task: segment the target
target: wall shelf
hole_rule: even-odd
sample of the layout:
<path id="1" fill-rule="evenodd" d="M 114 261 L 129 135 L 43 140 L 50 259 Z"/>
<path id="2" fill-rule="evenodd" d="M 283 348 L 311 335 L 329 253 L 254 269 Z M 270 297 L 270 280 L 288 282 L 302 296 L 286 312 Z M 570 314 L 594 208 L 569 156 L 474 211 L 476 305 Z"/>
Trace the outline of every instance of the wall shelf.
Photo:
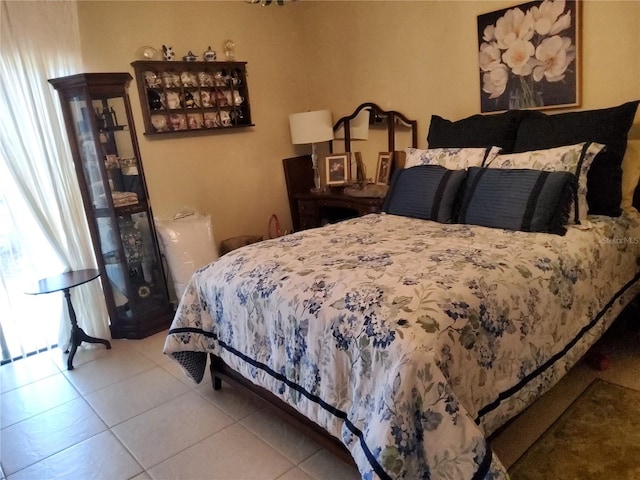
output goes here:
<path id="1" fill-rule="evenodd" d="M 210 132 L 254 126 L 251 117 L 246 67 L 246 62 L 223 62 L 137 61 L 133 63 L 143 116 L 146 135 L 168 135 L 187 132 Z"/>

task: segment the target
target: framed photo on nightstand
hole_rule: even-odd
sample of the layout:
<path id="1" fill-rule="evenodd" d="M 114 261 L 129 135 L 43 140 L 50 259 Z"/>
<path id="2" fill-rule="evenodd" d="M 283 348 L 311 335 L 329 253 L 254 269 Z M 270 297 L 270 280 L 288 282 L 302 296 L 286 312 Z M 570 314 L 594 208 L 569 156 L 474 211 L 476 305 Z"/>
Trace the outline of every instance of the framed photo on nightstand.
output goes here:
<path id="1" fill-rule="evenodd" d="M 391 164 L 393 156 L 392 152 L 380 152 L 378 156 L 377 168 L 376 171 L 375 184 L 382 185 L 387 185 L 389 181 L 389 177 L 391 169 Z"/>
<path id="2" fill-rule="evenodd" d="M 340 186 L 348 183 L 350 174 L 350 153 L 341 153 L 339 154 L 326 155 L 325 160 L 325 184 L 328 186 Z"/>

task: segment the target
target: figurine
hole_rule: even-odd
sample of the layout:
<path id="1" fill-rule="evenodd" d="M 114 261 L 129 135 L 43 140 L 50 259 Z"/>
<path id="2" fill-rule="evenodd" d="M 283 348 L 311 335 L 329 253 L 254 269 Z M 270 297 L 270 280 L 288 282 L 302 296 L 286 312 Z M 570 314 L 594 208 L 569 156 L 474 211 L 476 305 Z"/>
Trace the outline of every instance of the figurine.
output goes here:
<path id="1" fill-rule="evenodd" d="M 215 61 L 217 57 L 216 52 L 212 50 L 210 46 L 209 45 L 208 50 L 203 53 L 203 57 L 205 61 Z"/>
<path id="2" fill-rule="evenodd" d="M 211 92 L 207 90 L 202 90 L 200 96 L 202 104 L 202 107 L 208 108 L 213 106 L 212 105 Z"/>
<path id="3" fill-rule="evenodd" d="M 230 39 L 226 39 L 222 44 L 223 50 L 227 61 L 233 61 L 235 56 L 235 43 Z"/>
<path id="4" fill-rule="evenodd" d="M 145 71 L 144 73 L 147 86 L 151 88 L 160 87 L 161 83 L 161 79 L 157 76 L 155 72 L 151 71 Z"/>
<path id="5" fill-rule="evenodd" d="M 149 108 L 152 110 L 158 110 L 163 108 L 161 97 L 159 93 L 153 90 L 148 90 L 147 92 Z"/>
<path id="6" fill-rule="evenodd" d="M 189 92 L 185 92 L 184 95 L 184 104 L 186 108 L 197 108 L 198 106 L 195 100 L 193 95 Z"/>
<path id="7" fill-rule="evenodd" d="M 164 59 L 167 61 L 171 61 L 175 55 L 172 49 L 172 47 L 168 47 L 165 45 L 163 45 L 162 48 Z"/>
<path id="8" fill-rule="evenodd" d="M 177 109 L 181 108 L 179 95 L 177 92 L 173 91 L 169 91 L 166 93 L 166 97 L 167 107 L 170 109 Z"/>
<path id="9" fill-rule="evenodd" d="M 197 60 L 197 56 L 192 53 L 192 51 L 188 51 L 187 56 L 186 54 L 183 58 L 184 61 L 193 62 Z"/>
<path id="10" fill-rule="evenodd" d="M 213 80 L 212 75 L 206 72 L 199 72 L 198 74 L 199 82 L 201 87 L 209 87 L 213 86 Z"/>
<path id="11" fill-rule="evenodd" d="M 168 126 L 166 117 L 159 115 L 152 115 L 151 120 L 152 124 L 156 131 L 160 132 L 168 130 Z"/>
<path id="12" fill-rule="evenodd" d="M 187 71 L 183 71 L 180 75 L 181 81 L 183 86 L 188 87 L 196 87 L 198 82 L 196 74 Z"/>

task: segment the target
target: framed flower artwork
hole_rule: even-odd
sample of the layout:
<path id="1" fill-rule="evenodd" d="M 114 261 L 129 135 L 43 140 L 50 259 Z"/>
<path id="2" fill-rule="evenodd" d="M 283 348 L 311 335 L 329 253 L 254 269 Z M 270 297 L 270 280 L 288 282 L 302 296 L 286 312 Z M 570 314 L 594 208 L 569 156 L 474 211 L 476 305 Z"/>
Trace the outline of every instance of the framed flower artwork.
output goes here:
<path id="1" fill-rule="evenodd" d="M 516 109 L 547 109 L 580 105 L 580 50 L 581 0 L 544 0 L 524 3 L 516 6 L 477 16 L 478 32 L 481 112 L 492 112 Z"/>

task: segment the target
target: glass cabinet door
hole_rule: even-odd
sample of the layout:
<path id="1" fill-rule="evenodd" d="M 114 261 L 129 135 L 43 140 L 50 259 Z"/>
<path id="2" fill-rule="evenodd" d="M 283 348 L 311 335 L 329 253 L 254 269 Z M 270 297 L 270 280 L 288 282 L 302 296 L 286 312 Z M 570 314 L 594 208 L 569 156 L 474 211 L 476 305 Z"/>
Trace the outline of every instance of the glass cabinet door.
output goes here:
<path id="1" fill-rule="evenodd" d="M 79 182 L 92 235 L 95 253 L 103 274 L 102 281 L 111 321 L 112 337 L 140 338 L 169 326 L 173 311 L 169 301 L 167 286 L 158 246 L 134 128 L 132 123 L 129 99 L 125 89 L 132 77 L 127 74 L 82 74 L 50 81 L 60 93 Z"/>

